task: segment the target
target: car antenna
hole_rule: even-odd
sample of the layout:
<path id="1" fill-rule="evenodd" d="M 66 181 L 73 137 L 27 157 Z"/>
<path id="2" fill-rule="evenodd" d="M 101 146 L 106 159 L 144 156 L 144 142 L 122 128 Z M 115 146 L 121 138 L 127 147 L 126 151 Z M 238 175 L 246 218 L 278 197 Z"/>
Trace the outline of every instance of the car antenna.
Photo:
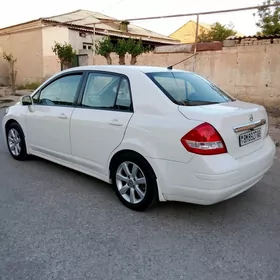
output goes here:
<path id="1" fill-rule="evenodd" d="M 172 65 L 167 67 L 168 70 L 172 70 L 174 66 L 175 66 L 191 58 L 195 56 L 197 54 L 194 54 L 190 56 Z"/>

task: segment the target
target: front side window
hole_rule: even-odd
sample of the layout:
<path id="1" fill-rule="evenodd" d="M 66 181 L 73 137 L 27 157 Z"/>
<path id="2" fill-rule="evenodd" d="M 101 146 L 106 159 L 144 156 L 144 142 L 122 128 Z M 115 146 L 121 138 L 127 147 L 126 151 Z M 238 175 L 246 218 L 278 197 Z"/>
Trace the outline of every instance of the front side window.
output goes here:
<path id="1" fill-rule="evenodd" d="M 70 75 L 59 78 L 41 90 L 39 99 L 38 104 L 42 105 L 65 106 L 71 106 L 74 104 L 76 97 L 78 88 L 82 78 L 82 74 L 73 74 L 75 75 Z"/>
<path id="2" fill-rule="evenodd" d="M 90 73 L 87 81 L 82 101 L 82 106 L 85 107 L 104 109 L 109 109 L 130 110 L 131 106 L 131 100 L 129 84 L 128 79 L 124 77 L 112 74 L 96 73 Z"/>
<path id="3" fill-rule="evenodd" d="M 209 81 L 194 73 L 188 72 L 181 72 L 169 71 L 167 72 L 159 72 L 149 73 L 145 74 L 162 90 L 162 92 L 168 96 L 170 100 L 179 105 L 186 106 L 205 105 L 210 104 L 214 104 L 228 102 L 236 100 L 230 96 L 223 91 L 215 85 Z"/>

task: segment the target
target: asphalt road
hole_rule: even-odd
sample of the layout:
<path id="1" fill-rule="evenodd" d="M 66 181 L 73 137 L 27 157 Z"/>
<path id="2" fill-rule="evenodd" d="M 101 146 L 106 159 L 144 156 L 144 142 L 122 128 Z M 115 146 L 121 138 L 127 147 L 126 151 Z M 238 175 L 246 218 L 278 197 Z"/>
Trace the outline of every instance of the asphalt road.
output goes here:
<path id="1" fill-rule="evenodd" d="M 170 280 L 222 280 L 257 279 L 280 280 L 280 161 L 276 160 L 274 165 L 262 181 L 245 193 L 231 200 L 209 207 L 178 203 L 162 203 L 154 209 L 144 213 L 133 212 L 121 205 L 108 185 L 90 177 L 43 160 L 35 158 L 25 162 L 17 162 L 10 157 L 4 144 L 2 134 L 0 134 L 0 279 L 15 280 L 27 279 L 42 280 L 48 279 L 87 280 L 115 280 L 149 279 Z M 1 120 L 3 115 L 3 109 L 0 113 Z"/>

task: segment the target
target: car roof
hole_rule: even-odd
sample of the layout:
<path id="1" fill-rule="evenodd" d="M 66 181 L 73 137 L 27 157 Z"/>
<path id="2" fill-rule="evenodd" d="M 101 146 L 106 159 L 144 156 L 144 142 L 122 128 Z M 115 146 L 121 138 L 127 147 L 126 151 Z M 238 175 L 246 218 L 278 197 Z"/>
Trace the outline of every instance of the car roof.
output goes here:
<path id="1" fill-rule="evenodd" d="M 167 67 L 158 67 L 150 66 L 120 65 L 91 65 L 87 66 L 81 66 L 68 69 L 63 71 L 64 72 L 69 72 L 81 70 L 83 71 L 87 70 L 87 71 L 91 70 L 100 71 L 105 71 L 119 73 L 124 74 L 128 74 L 132 72 L 141 72 L 145 73 L 158 72 L 163 72 L 174 71 L 178 72 L 178 71 L 182 72 L 186 72 L 188 71 L 174 69 L 172 70 L 168 70 Z"/>

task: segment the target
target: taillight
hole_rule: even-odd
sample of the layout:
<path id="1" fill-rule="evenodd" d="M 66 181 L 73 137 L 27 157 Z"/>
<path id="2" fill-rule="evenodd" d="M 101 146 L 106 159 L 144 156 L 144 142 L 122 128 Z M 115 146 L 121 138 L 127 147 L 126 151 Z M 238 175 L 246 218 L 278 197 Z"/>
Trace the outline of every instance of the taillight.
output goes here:
<path id="1" fill-rule="evenodd" d="M 197 154 L 204 155 L 212 155 L 226 153 L 227 151 L 225 144 L 222 138 L 218 132 L 213 126 L 208 123 L 204 123 L 199 125 L 193 129 L 181 138 L 181 142 L 186 149 L 190 152 Z"/>

